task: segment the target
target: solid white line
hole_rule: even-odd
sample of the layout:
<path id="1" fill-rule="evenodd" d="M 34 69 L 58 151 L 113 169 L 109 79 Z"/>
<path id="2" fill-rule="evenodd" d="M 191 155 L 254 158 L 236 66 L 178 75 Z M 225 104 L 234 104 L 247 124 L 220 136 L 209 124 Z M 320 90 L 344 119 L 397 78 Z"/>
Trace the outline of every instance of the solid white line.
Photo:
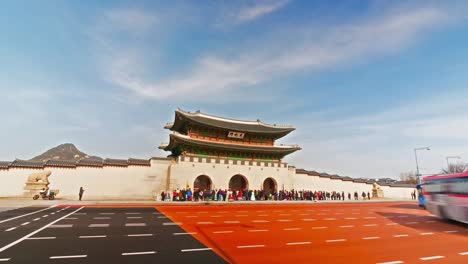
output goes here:
<path id="1" fill-rule="evenodd" d="M 74 225 L 72 224 L 60 224 L 56 225 L 50 225 L 49 228 L 70 228 Z"/>
<path id="2" fill-rule="evenodd" d="M 426 261 L 424 260 L 429 260 L 438 259 L 445 258 L 445 256 L 432 256 L 428 257 L 423 257 L 419 259 Z"/>
<path id="3" fill-rule="evenodd" d="M 406 234 L 402 234 L 400 235 L 396 235 L 392 236 L 397 238 L 400 237 L 408 237 L 408 235 Z"/>
<path id="4" fill-rule="evenodd" d="M 146 252 L 136 252 L 122 253 L 122 256 L 139 255 L 152 254 L 154 254 L 156 253 L 156 251 L 148 251 Z"/>
<path id="5" fill-rule="evenodd" d="M 29 213 L 17 216 L 7 219 L 0 221 L 0 223 L 2 223 L 16 219 L 26 216 L 30 215 L 43 211 L 56 207 L 58 205 L 55 205 L 51 206 L 47 208 L 36 211 Z"/>
<path id="6" fill-rule="evenodd" d="M 421 235 L 431 235 L 435 234 L 431 232 L 427 232 L 425 233 L 421 233 Z"/>
<path id="7" fill-rule="evenodd" d="M 31 237 L 27 238 L 27 240 L 43 240 L 56 239 L 56 237 Z"/>
<path id="8" fill-rule="evenodd" d="M 55 220 L 44 226 L 17 240 L 1 248 L 0 247 L 0 252 L 2 252 L 11 247 L 34 235 L 39 232 L 43 230 L 61 220 L 64 218 L 65 218 L 82 209 L 84 207 L 81 207 L 70 213 Z"/>
<path id="9" fill-rule="evenodd" d="M 99 227 L 109 227 L 109 224 L 90 224 L 88 227 L 92 228 Z"/>
<path id="10" fill-rule="evenodd" d="M 401 264 L 405 262 L 401 261 L 388 261 L 390 262 L 386 262 L 376 263 L 379 264 Z"/>
<path id="11" fill-rule="evenodd" d="M 291 243 L 286 243 L 286 245 L 298 245 L 311 244 L 311 242 L 289 242 Z"/>
<path id="12" fill-rule="evenodd" d="M 26 223 L 22 223 L 21 226 L 24 226 L 30 224 L 30 222 L 24 222 Z"/>
<path id="13" fill-rule="evenodd" d="M 79 236 L 79 238 L 104 238 L 108 236 L 105 235 L 95 235 L 91 236 Z"/>
<path id="14" fill-rule="evenodd" d="M 195 232 L 189 232 L 185 233 L 173 233 L 173 235 L 189 235 L 198 234 Z"/>
<path id="15" fill-rule="evenodd" d="M 337 239 L 333 240 L 327 240 L 325 241 L 329 243 L 332 242 L 343 242 L 347 240 L 345 239 Z"/>
<path id="16" fill-rule="evenodd" d="M 18 227 L 14 227 L 10 228 L 4 231 L 8 232 L 13 230 L 17 228 Z"/>
<path id="17" fill-rule="evenodd" d="M 460 255 L 468 255 L 468 252 L 460 252 L 462 253 L 457 253 Z"/>
<path id="18" fill-rule="evenodd" d="M 361 239 L 368 240 L 381 239 L 379 238 L 381 237 L 365 237 Z"/>
<path id="19" fill-rule="evenodd" d="M 33 219 L 33 221 L 37 221 L 41 219 L 40 218 L 37 218 Z"/>
<path id="20" fill-rule="evenodd" d="M 215 231 L 212 233 L 217 234 L 232 233 L 235 231 Z"/>
<path id="21" fill-rule="evenodd" d="M 182 249 L 181 252 L 187 252 L 200 251 L 204 251 L 211 250 L 211 248 L 198 248 L 194 249 Z"/>
<path id="22" fill-rule="evenodd" d="M 146 223 L 126 223 L 125 226 L 128 227 L 133 227 L 146 226 Z"/>
<path id="23" fill-rule="evenodd" d="M 130 234 L 126 236 L 130 237 L 142 237 L 153 236 L 153 234 Z"/>
<path id="24" fill-rule="evenodd" d="M 10 258 L 2 258 L 1 257 L 0 262 L 5 262 L 10 260 Z"/>
<path id="25" fill-rule="evenodd" d="M 265 229 L 258 229 L 256 230 L 248 230 L 248 232 L 266 232 L 270 230 Z"/>
<path id="26" fill-rule="evenodd" d="M 61 259 L 76 258 L 84 258 L 88 256 L 86 255 L 70 255 L 68 256 L 52 256 L 48 258 L 51 259 Z"/>
<path id="27" fill-rule="evenodd" d="M 236 247 L 240 249 L 243 248 L 252 248 L 263 247 L 266 245 L 248 245 L 244 246 L 238 246 Z"/>

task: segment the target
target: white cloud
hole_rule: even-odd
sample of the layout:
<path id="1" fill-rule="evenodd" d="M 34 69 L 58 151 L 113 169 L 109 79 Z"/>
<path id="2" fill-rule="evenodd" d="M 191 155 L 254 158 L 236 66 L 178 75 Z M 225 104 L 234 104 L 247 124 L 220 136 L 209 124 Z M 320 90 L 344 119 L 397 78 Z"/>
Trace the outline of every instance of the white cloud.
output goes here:
<path id="1" fill-rule="evenodd" d="M 126 58 L 114 57 L 106 66 L 108 80 L 115 85 L 128 89 L 141 96 L 159 100 L 171 98 L 194 100 L 217 100 L 213 95 L 224 95 L 235 94 L 252 87 L 265 83 L 281 76 L 306 70 L 311 71 L 334 67 L 367 59 L 377 54 L 394 51 L 406 46 L 417 39 L 425 32 L 445 22 L 448 16 L 443 10 L 429 7 L 409 9 L 399 12 L 394 12 L 384 15 L 376 15 L 351 23 L 326 27 L 323 34 L 311 31 L 309 24 L 300 30 L 294 30 L 295 34 L 288 37 L 296 41 L 284 40 L 280 48 L 269 49 L 267 45 L 260 44 L 261 48 L 254 48 L 239 52 L 236 59 L 229 59 L 210 54 L 201 57 L 193 66 L 191 71 L 184 73 L 176 73 L 173 77 L 157 80 L 146 78 L 146 72 L 137 69 L 141 62 L 135 61 L 121 65 L 114 63 L 115 60 L 132 61 Z M 311 34 L 317 34 L 310 38 Z"/>
<path id="2" fill-rule="evenodd" d="M 241 8 L 235 16 L 235 24 L 245 23 L 259 18 L 266 15 L 274 12 L 282 8 L 288 4 L 289 0 L 277 0 L 273 1 L 269 1 L 262 3 L 257 2 L 253 5 Z"/>

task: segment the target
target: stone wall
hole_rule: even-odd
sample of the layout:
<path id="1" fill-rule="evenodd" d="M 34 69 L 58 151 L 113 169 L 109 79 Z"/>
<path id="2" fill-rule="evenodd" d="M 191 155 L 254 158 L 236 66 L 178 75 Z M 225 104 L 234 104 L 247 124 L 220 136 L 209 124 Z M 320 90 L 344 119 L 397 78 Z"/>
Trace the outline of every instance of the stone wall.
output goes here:
<path id="1" fill-rule="evenodd" d="M 29 168 L 18 168 L 0 169 L 0 197 L 9 197 L 22 196 L 24 187 L 29 175 L 42 170 L 49 170 L 53 173 L 49 176 L 50 189 L 60 189 L 59 198 L 77 199 L 79 187 L 85 188 L 84 199 L 155 199 L 163 191 L 179 188 L 185 188 L 188 183 L 191 189 L 197 176 L 206 175 L 211 179 L 213 188 L 228 188 L 229 180 L 234 176 L 239 174 L 247 178 L 249 189 L 262 189 L 264 180 L 271 177 L 276 183 L 278 189 L 286 189 L 349 192 L 372 192 L 372 184 L 312 175 L 298 171 L 294 168 L 284 163 L 245 162 L 229 160 L 179 158 L 175 160 L 163 158 L 152 158 L 149 166 L 127 166 L 123 167 L 115 166 L 92 167 L 80 166 L 71 168 L 53 167 L 47 167 L 33 169 Z M 385 198 L 409 199 L 414 188 L 410 187 L 402 187 L 382 186 Z"/>

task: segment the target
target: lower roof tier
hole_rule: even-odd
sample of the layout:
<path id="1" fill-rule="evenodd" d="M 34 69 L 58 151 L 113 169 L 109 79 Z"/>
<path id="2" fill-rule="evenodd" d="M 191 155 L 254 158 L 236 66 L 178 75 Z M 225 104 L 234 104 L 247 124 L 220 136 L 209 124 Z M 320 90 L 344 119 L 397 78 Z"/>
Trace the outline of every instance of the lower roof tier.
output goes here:
<path id="1" fill-rule="evenodd" d="M 170 134 L 170 140 L 169 144 L 162 144 L 159 148 L 166 151 L 170 151 L 175 152 L 175 150 L 180 149 L 180 145 L 187 145 L 200 148 L 208 148 L 227 152 L 232 151 L 236 151 L 248 153 L 270 154 L 274 154 L 283 157 L 296 151 L 302 149 L 296 145 L 291 146 L 279 145 L 275 146 L 267 145 L 255 145 L 237 144 L 194 138 L 175 132 L 177 133 Z"/>

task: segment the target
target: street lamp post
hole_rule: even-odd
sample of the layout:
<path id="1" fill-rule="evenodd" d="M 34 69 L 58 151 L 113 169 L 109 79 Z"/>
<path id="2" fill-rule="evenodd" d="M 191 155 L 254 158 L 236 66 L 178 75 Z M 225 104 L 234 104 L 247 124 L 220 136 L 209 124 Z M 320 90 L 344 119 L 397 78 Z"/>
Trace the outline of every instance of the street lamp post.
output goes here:
<path id="1" fill-rule="evenodd" d="M 418 162 L 417 153 L 418 150 L 428 150 L 429 152 L 430 148 L 428 147 L 425 147 L 421 148 L 416 148 L 414 149 L 416 164 L 416 176 L 418 179 L 418 183 L 421 183 L 421 181 Z"/>
<path id="2" fill-rule="evenodd" d="M 447 171 L 450 172 L 450 166 L 449 159 L 461 159 L 461 157 L 459 156 L 448 156 L 446 157 L 447 165 Z M 456 173 L 456 171 L 453 172 Z"/>

